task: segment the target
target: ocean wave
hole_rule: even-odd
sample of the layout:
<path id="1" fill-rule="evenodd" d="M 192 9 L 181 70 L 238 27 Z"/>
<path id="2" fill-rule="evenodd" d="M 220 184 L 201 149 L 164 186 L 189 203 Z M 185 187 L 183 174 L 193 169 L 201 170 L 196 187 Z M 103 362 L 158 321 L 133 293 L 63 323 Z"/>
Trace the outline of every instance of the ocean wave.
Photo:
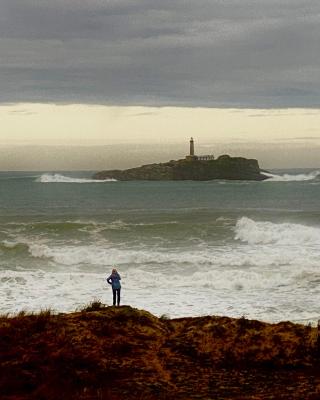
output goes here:
<path id="1" fill-rule="evenodd" d="M 115 265 L 133 268 L 142 268 L 146 270 L 154 269 L 178 271 L 184 273 L 190 269 L 201 268 L 205 271 L 212 269 L 229 268 L 247 268 L 256 267 L 262 270 L 267 267 L 273 267 L 303 265 L 309 267 L 319 267 L 320 252 L 318 243 L 306 246 L 299 245 L 283 246 L 279 239 L 275 246 L 275 238 L 268 241 L 264 238 L 260 240 L 242 237 L 242 241 L 252 241 L 249 246 L 235 245 L 217 249 L 213 246 L 194 246 L 190 248 L 171 249 L 163 248 L 124 248 L 104 247 L 97 245 L 67 246 L 52 246 L 34 243 L 29 245 L 28 252 L 31 257 L 38 258 L 49 261 L 53 261 L 55 265 L 64 266 L 75 266 L 86 265 L 90 267 L 111 267 Z"/>
<path id="2" fill-rule="evenodd" d="M 289 175 L 291 174 L 278 175 L 264 172 L 262 173 L 269 178 L 264 181 L 265 182 L 284 182 L 305 181 L 311 181 L 317 179 L 317 176 L 318 178 L 320 174 L 320 170 L 316 170 L 306 174 Z"/>
<path id="3" fill-rule="evenodd" d="M 120 265 L 155 265 L 163 264 L 168 265 L 172 264 L 176 265 L 183 264 L 201 264 L 209 262 L 208 254 L 202 253 L 197 253 L 193 254 L 188 251 L 168 251 L 168 249 L 160 249 L 156 250 L 143 248 L 141 249 L 134 248 L 130 249 L 126 248 L 103 247 L 98 245 L 68 246 L 50 246 L 43 244 L 29 243 L 29 253 L 36 258 L 43 258 L 52 259 L 55 263 L 68 266 L 84 264 L 100 266 L 111 266 L 115 264 Z"/>
<path id="4" fill-rule="evenodd" d="M 166 241 L 160 239 L 151 242 L 138 244 L 139 240 L 126 240 L 122 234 L 123 242 L 115 244 L 104 236 L 96 235 L 102 231 L 115 229 L 120 231 L 130 229 L 131 225 L 119 220 L 107 223 L 85 225 L 90 221 L 79 221 L 78 227 L 74 222 L 69 225 L 40 225 L 41 235 L 36 230 L 36 235 L 13 235 L 0 242 L 0 252 L 11 255 L 24 253 L 24 257 L 42 259 L 44 263 L 59 266 L 75 266 L 86 265 L 99 268 L 104 266 L 121 265 L 147 268 L 170 268 L 182 270 L 199 266 L 205 269 L 227 267 L 261 267 L 291 265 L 319 266 L 320 252 L 320 227 L 291 223 L 275 223 L 268 221 L 255 221 L 247 217 L 241 217 L 234 226 L 230 220 L 224 227 L 227 231 L 228 238 L 217 246 L 216 241 L 210 236 L 208 240 L 200 239 L 196 234 L 188 236 L 193 240 L 188 242 L 177 240 L 176 245 L 172 242 L 168 248 Z M 75 229 L 95 235 L 84 241 L 71 235 L 63 241 L 57 240 L 57 236 L 50 237 L 41 233 L 49 228 L 55 231 Z M 141 223 L 133 223 L 132 229 L 137 229 Z M 168 221 L 169 224 L 176 224 L 176 221 Z"/>
<path id="5" fill-rule="evenodd" d="M 28 244 L 25 243 L 21 241 L 11 241 L 5 240 L 1 242 L 0 243 L 0 251 L 2 251 L 4 253 L 8 252 L 13 253 L 17 251 L 21 252 L 22 251 L 28 250 L 29 248 Z"/>
<path id="6" fill-rule="evenodd" d="M 320 245 L 320 228 L 300 224 L 286 223 L 258 222 L 246 217 L 242 217 L 237 221 L 235 229 L 236 234 L 235 239 L 251 244 L 263 244 L 286 245 L 290 246 L 295 245 L 313 245 L 317 246 Z"/>
<path id="7" fill-rule="evenodd" d="M 138 222 L 124 221 L 120 219 L 116 219 L 112 221 L 99 222 L 92 220 L 87 220 L 56 220 L 48 221 L 50 220 L 23 222 L 11 222 L 2 224 L 3 229 L 3 233 L 11 237 L 16 238 L 18 233 L 28 234 L 40 234 L 43 236 L 49 232 L 56 234 L 68 232 L 84 232 L 89 234 L 93 234 L 105 231 L 115 231 L 120 230 L 128 231 L 138 229 L 142 230 L 147 229 L 149 230 L 153 228 L 164 227 L 175 225 L 178 225 L 178 221 L 170 221 Z"/>
<path id="8" fill-rule="evenodd" d="M 80 178 L 70 177 L 59 174 L 43 174 L 35 180 L 38 182 L 43 183 L 97 183 L 112 182 L 116 182 L 116 180 L 115 179 L 95 180 L 96 179 Z"/>

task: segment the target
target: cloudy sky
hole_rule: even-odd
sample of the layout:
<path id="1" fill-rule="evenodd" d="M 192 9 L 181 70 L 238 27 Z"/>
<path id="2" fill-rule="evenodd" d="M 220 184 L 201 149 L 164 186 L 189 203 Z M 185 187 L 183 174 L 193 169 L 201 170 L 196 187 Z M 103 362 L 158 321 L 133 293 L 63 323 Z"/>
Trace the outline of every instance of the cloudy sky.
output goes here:
<path id="1" fill-rule="evenodd" d="M 232 152 L 237 152 L 237 143 L 241 142 L 243 155 L 251 154 L 254 148 L 265 164 L 279 166 L 316 166 L 317 157 L 310 157 L 311 152 L 320 149 L 320 7 L 319 0 L 61 0 L 0 0 L 0 113 L 1 123 L 0 152 L 7 155 L 17 146 L 91 146 L 127 144 L 128 148 L 139 143 L 178 146 L 192 135 L 196 137 L 200 146 Z M 279 143 L 293 153 L 283 165 L 262 152 L 262 146 L 268 145 L 273 152 L 279 152 Z M 89 167 L 84 161 L 75 167 Z M 2 162 L 0 168 L 5 169 L 7 165 Z M 27 164 L 18 168 L 29 168 Z"/>

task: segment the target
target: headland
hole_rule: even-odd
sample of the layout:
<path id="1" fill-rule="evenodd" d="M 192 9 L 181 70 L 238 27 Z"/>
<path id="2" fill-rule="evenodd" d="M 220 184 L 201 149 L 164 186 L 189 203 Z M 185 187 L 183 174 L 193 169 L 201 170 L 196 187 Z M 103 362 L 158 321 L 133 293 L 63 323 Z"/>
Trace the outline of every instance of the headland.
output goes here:
<path id="1" fill-rule="evenodd" d="M 0 393 L 3 400 L 57 399 L 66 400 L 97 400 L 176 399 L 180 400 L 197 399 L 288 399 L 320 399 L 320 360 L 318 328 L 285 322 L 270 324 L 244 318 L 237 319 L 213 316 L 172 319 L 165 316 L 158 318 L 148 312 L 127 306 L 107 307 L 96 301 L 82 310 L 68 314 L 56 314 L 46 311 L 30 315 L 21 313 L 14 317 L 0 316 Z"/>

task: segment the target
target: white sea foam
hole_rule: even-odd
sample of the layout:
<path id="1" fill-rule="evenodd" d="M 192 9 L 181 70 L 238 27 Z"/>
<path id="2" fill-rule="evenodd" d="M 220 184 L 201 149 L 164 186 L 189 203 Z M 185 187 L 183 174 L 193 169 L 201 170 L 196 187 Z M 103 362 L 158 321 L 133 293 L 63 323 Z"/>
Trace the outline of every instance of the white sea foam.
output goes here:
<path id="1" fill-rule="evenodd" d="M 70 177 L 59 174 L 43 174 L 35 180 L 38 182 L 43 183 L 99 183 L 110 182 L 114 182 L 117 180 L 113 179 L 97 180 L 93 179 L 81 178 Z"/>
<path id="2" fill-rule="evenodd" d="M 249 218 L 243 217 L 237 221 L 235 229 L 236 234 L 235 238 L 249 244 L 269 244 L 293 246 L 298 245 L 311 245 L 320 246 L 320 227 L 305 226 L 300 224 L 286 223 L 257 222 Z"/>
<path id="3" fill-rule="evenodd" d="M 158 315 L 165 313 L 171 316 L 220 314 L 239 317 L 245 313 L 248 317 L 274 321 L 285 319 L 312 320 L 312 316 L 317 314 L 319 299 L 319 293 L 306 282 L 303 291 L 297 285 L 297 279 L 301 287 L 301 271 L 297 268 L 277 268 L 273 270 L 245 269 L 203 269 L 196 266 L 193 273 L 185 275 L 173 271 L 170 273 L 159 270 L 147 271 L 142 267 L 128 269 L 123 266 L 120 271 L 122 278 L 122 303 L 149 310 Z M 106 268 L 99 273 L 81 272 L 72 268 L 67 271 L 25 270 L 21 269 L 15 271 L 5 270 L 0 271 L 0 286 L 5 299 L 0 308 L 1 312 L 16 312 L 22 309 L 35 310 L 46 307 L 61 311 L 70 311 L 96 298 L 110 304 L 111 292 L 105 280 L 110 268 Z"/>
<path id="4" fill-rule="evenodd" d="M 278 175 L 265 172 L 262 173 L 269 178 L 263 182 L 283 182 L 304 181 L 311 181 L 315 179 L 320 175 L 320 171 L 316 170 L 311 172 L 307 174 L 303 174 L 291 175 L 290 174 Z"/>
<path id="5" fill-rule="evenodd" d="M 20 245 L 18 244 L 20 243 L 13 241 L 11 241 L 5 240 L 1 242 L 1 245 L 5 248 L 12 249 Z"/>
<path id="6" fill-rule="evenodd" d="M 177 249 L 153 248 L 144 247 L 138 248 L 127 248 L 124 244 L 123 248 L 116 248 L 97 245 L 88 245 L 74 246 L 70 245 L 56 246 L 45 244 L 30 243 L 28 250 L 32 257 L 54 262 L 58 266 L 73 266 L 86 265 L 90 268 L 95 267 L 110 267 L 115 264 L 132 268 L 140 267 L 146 270 L 170 270 L 184 273 L 196 266 L 205 270 L 227 268 L 246 268 L 257 267 L 262 270 L 269 267 L 280 266 L 300 265 L 318 268 L 320 264 L 320 253 L 319 242 L 316 237 L 306 235 L 304 243 L 299 241 L 293 232 L 291 242 L 283 233 L 270 230 L 266 232 L 260 227 L 255 227 L 251 233 L 247 231 L 248 225 L 244 228 L 238 226 L 236 237 L 245 243 L 221 248 L 199 245 L 195 245 L 190 248 Z"/>
<path id="7" fill-rule="evenodd" d="M 209 256 L 206 252 L 174 251 L 169 251 L 166 249 L 161 250 L 143 249 L 113 248 L 111 247 L 107 248 L 99 245 L 75 246 L 49 246 L 45 244 L 39 244 L 29 243 L 29 251 L 32 256 L 36 258 L 46 258 L 51 259 L 58 264 L 63 265 L 73 265 L 86 264 L 100 266 L 111 266 L 115 264 L 120 265 L 124 264 L 129 265 L 147 265 L 151 264 L 156 265 L 162 264 L 171 265 L 177 265 L 185 263 L 190 264 L 196 263 L 201 264 L 210 262 Z"/>
<path id="8" fill-rule="evenodd" d="M 22 237 L 21 239 L 15 238 L 17 239 L 8 240 L 4 240 L 0 242 L 0 248 L 2 251 L 6 249 L 11 251 L 14 250 L 20 249 L 21 250 L 29 250 L 29 241 L 25 240 Z"/>

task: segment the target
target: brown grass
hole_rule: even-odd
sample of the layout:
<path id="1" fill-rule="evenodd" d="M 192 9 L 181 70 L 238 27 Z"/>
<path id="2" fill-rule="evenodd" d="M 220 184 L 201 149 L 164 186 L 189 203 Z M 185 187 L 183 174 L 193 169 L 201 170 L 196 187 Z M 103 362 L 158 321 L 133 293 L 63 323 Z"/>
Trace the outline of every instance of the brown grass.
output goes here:
<path id="1" fill-rule="evenodd" d="M 126 306 L 116 307 L 107 307 L 98 300 L 94 300 L 80 311 L 69 314 L 56 314 L 50 310 L 44 310 L 37 314 L 21 312 L 14 316 L 0 315 L 0 399 L 63 399 L 108 399 L 112 400 L 127 399 L 181 399 L 210 398 L 229 399 L 233 398 L 252 399 L 276 398 L 283 399 L 320 399 L 319 338 L 317 328 L 284 322 L 277 324 L 269 324 L 244 318 L 236 319 L 212 316 L 195 318 L 168 319 L 162 316 L 158 318 L 147 312 Z M 243 397 L 236 397 L 236 393 L 242 393 Z"/>

